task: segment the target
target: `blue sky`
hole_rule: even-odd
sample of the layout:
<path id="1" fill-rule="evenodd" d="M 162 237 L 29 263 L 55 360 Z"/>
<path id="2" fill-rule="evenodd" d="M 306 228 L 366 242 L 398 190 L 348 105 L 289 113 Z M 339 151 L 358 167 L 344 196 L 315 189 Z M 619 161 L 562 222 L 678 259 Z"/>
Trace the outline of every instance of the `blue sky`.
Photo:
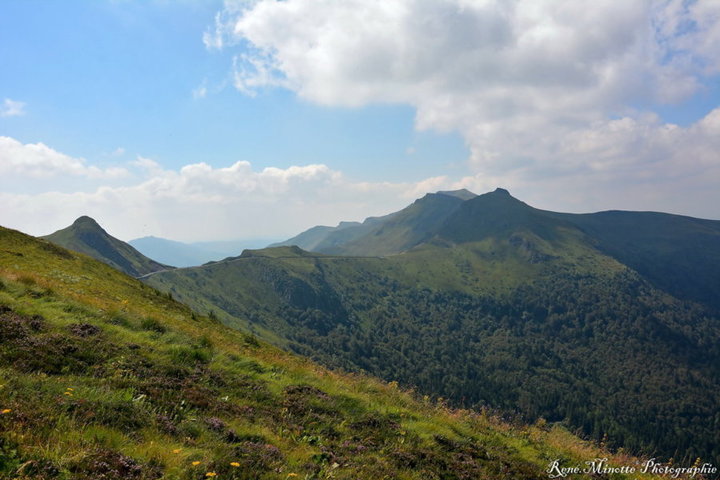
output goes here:
<path id="1" fill-rule="evenodd" d="M 611 209 L 658 210 L 718 219 L 720 168 L 720 5 L 716 2 L 665 1 L 609 2 L 591 6 L 549 1 L 386 0 L 186 1 L 66 1 L 6 0 L 0 6 L 0 199 L 7 207 L 0 211 L 0 224 L 37 235 L 68 225 L 78 215 L 91 214 L 112 233 L 124 239 L 153 235 L 188 241 L 289 236 L 313 225 L 360 219 L 398 209 L 429 191 L 465 187 L 480 193 L 502 185 L 523 201 L 542 208 L 578 212 Z"/>
<path id="2" fill-rule="evenodd" d="M 4 122 L 3 132 L 26 143 L 43 142 L 67 154 L 92 160 L 102 166 L 120 162 L 117 157 L 108 154 L 122 147 L 129 156 L 142 153 L 173 169 L 201 160 L 219 168 L 246 159 L 258 167 L 330 162 L 349 174 L 372 180 L 418 180 L 432 174 L 438 165 L 462 164 L 468 154 L 460 134 L 415 131 L 413 127 L 414 108 L 404 105 L 371 105 L 361 108 L 327 108 L 300 100 L 288 90 L 268 89 L 251 98 L 228 86 L 233 54 L 227 52 L 206 50 L 201 38 L 223 6 L 222 2 L 87 2 L 6 1 L 0 21 L 0 41 L 10 47 L 0 52 L 0 62 L 14 67 L 0 81 L 3 96 L 22 99 L 30 107 L 25 118 Z M 192 93 L 203 87 L 210 92 L 200 99 Z M 405 168 L 412 159 L 412 172 Z"/>

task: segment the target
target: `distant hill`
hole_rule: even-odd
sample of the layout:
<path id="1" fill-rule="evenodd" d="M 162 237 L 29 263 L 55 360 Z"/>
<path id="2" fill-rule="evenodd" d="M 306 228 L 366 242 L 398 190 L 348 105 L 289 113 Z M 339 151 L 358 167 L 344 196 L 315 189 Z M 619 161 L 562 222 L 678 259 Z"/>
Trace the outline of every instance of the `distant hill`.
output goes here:
<path id="1" fill-rule="evenodd" d="M 341 222 L 337 227 L 321 226 L 316 226 L 309 229 L 288 240 L 271 244 L 270 247 L 293 246 L 297 246 L 305 250 L 311 251 L 315 251 L 328 241 L 328 237 L 341 239 L 336 241 L 343 242 L 347 240 L 344 234 L 338 232 L 349 230 L 350 236 L 353 236 L 353 232 L 363 228 L 363 224 L 359 222 Z"/>
<path id="2" fill-rule="evenodd" d="M 151 236 L 131 240 L 127 242 L 143 254 L 160 262 L 180 267 L 185 267 L 201 265 L 208 262 L 221 260 L 225 258 L 240 255 L 244 249 L 262 248 L 275 240 L 267 239 L 248 239 L 232 241 L 216 241 L 185 243 Z"/>
<path id="3" fill-rule="evenodd" d="M 156 259 L 162 263 L 171 264 L 178 267 L 186 267 L 200 265 L 207 262 L 220 260 L 228 256 L 219 252 L 215 252 L 186 243 L 155 237 L 149 236 L 131 240 L 128 243 L 140 252 L 148 257 Z M 241 252 L 235 252 L 236 255 Z"/>
<path id="4" fill-rule="evenodd" d="M 104 262 L 129 275 L 139 277 L 151 273 L 174 268 L 151 259 L 142 254 L 130 245 L 109 235 L 95 220 L 87 216 L 81 216 L 72 225 L 49 235 L 41 237 L 55 244 L 77 252 L 83 253 Z"/>
<path id="5" fill-rule="evenodd" d="M 611 445 L 677 460 L 700 456 L 720 461 L 715 427 L 707 423 L 720 409 L 720 222 L 673 215 L 637 212 L 606 212 L 584 215 L 557 213 L 537 209 L 513 197 L 507 190 L 499 189 L 479 196 L 427 195 L 397 213 L 321 233 L 313 253 L 287 246 L 258 250 L 199 268 L 163 272 L 148 279 L 148 283 L 205 312 L 212 310 L 229 325 L 252 324 L 260 336 L 329 365 L 368 372 L 418 388 L 420 392 L 449 399 L 455 405 L 499 408 L 533 419 L 560 421 L 600 441 L 606 434 Z"/>
<path id="6" fill-rule="evenodd" d="M 545 478 L 549 463 L 558 460 L 561 467 L 582 466 L 596 458 L 607 458 L 610 466 L 634 465 L 639 459 L 611 453 L 578 438 L 558 426 L 509 424 L 490 414 L 458 411 L 365 375 L 351 375 L 330 371 L 307 359 L 278 350 L 249 334 L 225 327 L 213 317 L 197 314 L 169 297 L 103 263 L 45 241 L 0 227 L 0 452 L 0 478 L 77 480 L 164 479 L 192 480 L 201 478 L 286 480 L 291 479 L 463 479 L 502 478 L 523 480 Z M 614 474 L 612 479 L 629 480 L 639 476 Z M 589 480 L 593 475 L 580 473 L 572 478 Z M 300 254 L 297 249 L 286 248 L 281 254 Z M 644 480 L 660 477 L 639 475 Z"/>

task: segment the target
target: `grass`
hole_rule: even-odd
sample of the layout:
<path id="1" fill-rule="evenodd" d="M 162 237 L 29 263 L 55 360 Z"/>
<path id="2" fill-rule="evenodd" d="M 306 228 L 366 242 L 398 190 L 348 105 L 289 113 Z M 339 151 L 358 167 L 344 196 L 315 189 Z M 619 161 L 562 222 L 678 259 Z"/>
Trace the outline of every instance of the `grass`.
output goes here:
<path id="1" fill-rule="evenodd" d="M 418 398 L 415 394 L 367 376 L 329 371 L 306 359 L 294 356 L 196 313 L 147 286 L 85 256 L 45 248 L 47 244 L 10 230 L 0 230 L 0 478 L 33 479 L 244 479 L 387 478 L 410 479 L 543 478 L 547 462 L 559 457 L 570 464 L 609 454 L 560 430 L 508 425 L 489 415 L 455 410 Z"/>

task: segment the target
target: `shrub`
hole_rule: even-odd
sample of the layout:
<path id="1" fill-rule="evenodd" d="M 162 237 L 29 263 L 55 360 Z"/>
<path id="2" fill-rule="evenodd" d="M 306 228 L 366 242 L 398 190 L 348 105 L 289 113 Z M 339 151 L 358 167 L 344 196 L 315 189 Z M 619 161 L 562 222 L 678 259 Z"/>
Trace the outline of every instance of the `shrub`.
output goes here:
<path id="1" fill-rule="evenodd" d="M 205 364 L 210 361 L 212 354 L 206 349 L 196 346 L 184 346 L 174 346 L 170 351 L 170 355 L 174 362 L 181 364 L 193 365 L 198 364 Z"/>
<path id="2" fill-rule="evenodd" d="M 95 449 L 71 466 L 70 470 L 73 474 L 73 478 L 79 480 L 118 480 L 129 479 L 148 480 L 160 478 L 162 475 L 162 470 L 159 465 L 152 463 L 146 465 L 142 465 L 132 458 L 115 451 L 107 449 Z"/>
<path id="3" fill-rule="evenodd" d="M 76 324 L 69 325 L 70 332 L 77 336 L 84 337 L 93 336 L 99 334 L 102 330 L 98 327 L 90 324 L 84 323 L 80 323 Z"/>
<path id="4" fill-rule="evenodd" d="M 140 325 L 143 330 L 153 331 L 158 333 L 163 334 L 167 331 L 167 328 L 160 322 L 156 319 L 151 317 L 143 318 Z"/>
<path id="5" fill-rule="evenodd" d="M 49 374 L 72 373 L 85 373 L 88 367 L 104 362 L 110 354 L 112 349 L 106 343 L 91 339 L 72 337 L 56 333 L 45 334 L 28 336 L 16 340 L 8 350 L 3 353 L 2 358 L 19 370 L 29 372 L 41 372 Z"/>

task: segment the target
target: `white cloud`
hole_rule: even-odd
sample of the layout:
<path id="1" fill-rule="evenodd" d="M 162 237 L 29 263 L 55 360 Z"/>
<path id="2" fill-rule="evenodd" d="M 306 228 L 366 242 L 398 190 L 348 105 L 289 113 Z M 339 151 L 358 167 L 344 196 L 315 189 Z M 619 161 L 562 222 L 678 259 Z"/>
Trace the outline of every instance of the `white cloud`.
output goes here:
<path id="1" fill-rule="evenodd" d="M 5 136 L 0 136 L 0 175 L 14 175 L 26 177 L 45 178 L 62 175 L 79 176 L 97 179 L 122 177 L 128 173 L 124 168 L 114 167 L 104 169 L 94 166 L 88 165 L 84 159 L 71 157 L 55 150 L 42 143 L 24 144 L 15 139 Z"/>
<path id="2" fill-rule="evenodd" d="M 154 176 L 160 174 L 164 171 L 163 170 L 159 163 L 149 158 L 143 157 L 138 155 L 136 159 L 129 164 L 140 169 L 147 175 Z"/>
<path id="3" fill-rule="evenodd" d="M 444 177 L 417 183 L 375 183 L 354 181 L 325 165 L 315 164 L 283 168 L 271 167 L 255 170 L 249 162 L 239 161 L 227 167 L 217 168 L 203 162 L 183 166 L 177 170 L 165 169 L 152 159 L 139 156 L 127 165 L 137 174 L 122 185 L 111 185 L 107 178 L 96 178 L 95 187 L 81 191 L 59 192 L 50 187 L 32 194 L 37 188 L 24 188 L 13 194 L 5 188 L 0 194 L 0 224 L 38 235 L 62 228 L 81 215 L 93 216 L 114 235 L 127 239 L 153 234 L 181 240 L 203 240 L 279 236 L 289 236 L 319 223 L 334 224 L 346 219 L 361 220 L 367 216 L 384 214 L 402 207 L 418 195 L 448 182 Z M 92 171 L 96 169 L 42 145 L 40 149 L 43 153 L 35 171 L 24 162 L 17 176 L 17 184 L 38 185 L 37 172 L 47 172 L 50 156 L 54 161 L 55 183 L 63 184 L 79 170 Z M 4 142 L 27 148 L 11 139 L 0 138 L 0 152 Z"/>
<path id="4" fill-rule="evenodd" d="M 23 102 L 17 101 L 7 98 L 5 98 L 3 102 L 0 106 L 0 117 L 5 117 L 20 116 L 25 115 L 25 108 L 26 104 Z"/>
<path id="5" fill-rule="evenodd" d="M 214 24 L 203 33 L 202 40 L 207 50 L 222 50 L 225 46 L 234 45 L 237 41 L 232 34 L 233 28 L 232 23 L 232 19 L 249 7 L 254 3 L 254 0 L 225 0 L 223 10 L 217 13 L 214 20 Z"/>
<path id="6" fill-rule="evenodd" d="M 198 99 L 205 98 L 207 94 L 207 87 L 203 84 L 192 90 L 192 94 L 194 99 Z"/>
<path id="7" fill-rule="evenodd" d="M 19 190 L 0 189 L 0 225 L 39 235 L 65 227 L 80 215 L 91 215 L 114 235 L 126 240 L 151 235 L 187 241 L 267 237 L 288 237 L 317 224 L 334 225 L 343 220 L 358 220 L 398 210 L 428 192 L 464 188 L 481 194 L 500 186 L 508 187 L 516 197 L 537 207 L 566 211 L 586 211 L 611 208 L 659 210 L 710 217 L 717 216 L 715 205 L 720 204 L 720 166 L 715 157 L 720 148 L 720 108 L 695 124 L 686 128 L 662 124 L 654 116 L 643 119 L 622 118 L 597 124 L 566 139 L 565 149 L 574 152 L 576 163 L 559 165 L 563 175 L 548 174 L 540 165 L 530 163 L 511 172 L 494 175 L 479 173 L 461 178 L 437 176 L 414 182 L 367 182 L 350 179 L 341 172 L 322 164 L 256 169 L 245 160 L 220 168 L 202 162 L 186 165 L 176 170 L 166 169 L 152 159 L 140 156 L 126 166 L 134 173 L 119 186 L 106 175 L 86 180 L 95 187 L 59 192 L 52 185 L 70 183 L 81 172 L 96 172 L 101 170 L 38 143 L 28 150 L 42 160 L 22 163 L 14 178 Z M 617 152 L 607 152 L 607 144 L 614 144 L 620 153 L 631 148 L 641 151 L 638 161 L 621 160 Z M 26 153 L 27 146 L 6 137 L 0 137 L 0 152 L 7 152 L 7 144 Z M 42 183 L 35 171 L 54 171 L 54 176 L 41 191 L 36 186 Z M 669 150 L 667 145 L 679 145 L 674 155 L 658 154 Z M 589 188 L 588 181 L 599 185 L 599 189 L 610 194 L 597 195 L 597 189 Z M 704 187 L 698 188 L 698 178 L 702 178 Z M 699 206 L 698 196 L 708 201 Z"/>
<path id="8" fill-rule="evenodd" d="M 232 25 L 235 42 L 245 42 L 246 48 L 235 57 L 235 87 L 249 95 L 264 87 L 280 87 L 294 90 L 299 97 L 322 105 L 352 107 L 385 102 L 409 104 L 416 109 L 416 128 L 461 132 L 471 152 L 470 167 L 484 178 L 495 178 L 505 184 L 536 185 L 528 194 L 566 183 L 585 191 L 585 205 L 592 204 L 596 195 L 616 193 L 618 184 L 632 190 L 631 179 L 662 188 L 671 174 L 695 179 L 694 191 L 704 191 L 715 178 L 706 170 L 714 161 L 715 139 L 702 129 L 712 116 L 687 129 L 663 123 L 651 113 L 640 111 L 633 106 L 678 102 L 698 92 L 704 82 L 720 72 L 720 2 L 650 1 L 559 2 L 555 0 L 350 0 L 339 2 L 332 0 L 259 0 L 233 12 L 225 11 L 225 21 Z M 691 193 L 697 204 L 708 201 Z"/>

